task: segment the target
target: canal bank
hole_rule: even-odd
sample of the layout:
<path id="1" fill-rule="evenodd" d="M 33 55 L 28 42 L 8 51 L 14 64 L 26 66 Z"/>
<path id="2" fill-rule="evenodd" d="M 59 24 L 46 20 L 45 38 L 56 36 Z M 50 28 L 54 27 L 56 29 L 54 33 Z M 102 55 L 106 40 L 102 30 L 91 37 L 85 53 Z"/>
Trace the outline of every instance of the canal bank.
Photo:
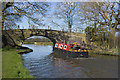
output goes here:
<path id="1" fill-rule="evenodd" d="M 2 78 L 33 78 L 33 76 L 31 76 L 28 70 L 24 67 L 22 58 L 20 54 L 28 52 L 31 52 L 33 50 L 23 47 L 25 48 L 17 48 L 6 47 L 2 48 Z"/>
<path id="2" fill-rule="evenodd" d="M 113 49 L 105 50 L 97 49 L 93 49 L 91 50 L 87 50 L 89 51 L 89 55 L 91 55 L 95 54 L 100 55 L 113 56 L 120 56 L 120 49 Z"/>
<path id="3" fill-rule="evenodd" d="M 41 45 L 53 45 L 53 43 L 51 42 L 23 42 L 23 44 L 28 44 Z"/>

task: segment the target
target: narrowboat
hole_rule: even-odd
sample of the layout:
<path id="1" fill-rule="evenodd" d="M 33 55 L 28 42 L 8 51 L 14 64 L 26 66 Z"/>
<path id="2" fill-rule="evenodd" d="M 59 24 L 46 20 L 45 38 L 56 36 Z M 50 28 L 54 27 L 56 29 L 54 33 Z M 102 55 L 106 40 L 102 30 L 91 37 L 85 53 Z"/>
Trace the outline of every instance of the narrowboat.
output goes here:
<path id="1" fill-rule="evenodd" d="M 54 47 L 54 52 L 60 54 L 62 54 L 68 57 L 76 58 L 79 57 L 83 57 L 88 58 L 88 50 L 80 45 L 81 44 L 70 44 L 60 43 L 56 43 Z"/>

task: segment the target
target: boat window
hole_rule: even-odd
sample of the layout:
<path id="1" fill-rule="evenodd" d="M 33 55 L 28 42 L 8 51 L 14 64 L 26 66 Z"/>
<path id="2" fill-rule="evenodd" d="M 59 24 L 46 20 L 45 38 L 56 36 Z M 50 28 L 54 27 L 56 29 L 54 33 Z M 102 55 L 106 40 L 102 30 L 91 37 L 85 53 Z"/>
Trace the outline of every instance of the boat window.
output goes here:
<path id="1" fill-rule="evenodd" d="M 75 46 L 74 49 L 76 50 L 80 49 L 80 46 Z"/>
<path id="2" fill-rule="evenodd" d="M 62 48 L 64 46 L 61 44 L 60 48 Z"/>
<path id="3" fill-rule="evenodd" d="M 68 47 L 65 45 L 64 48 L 65 49 Z"/>
<path id="4" fill-rule="evenodd" d="M 59 45 L 57 44 L 54 46 L 57 47 Z"/>

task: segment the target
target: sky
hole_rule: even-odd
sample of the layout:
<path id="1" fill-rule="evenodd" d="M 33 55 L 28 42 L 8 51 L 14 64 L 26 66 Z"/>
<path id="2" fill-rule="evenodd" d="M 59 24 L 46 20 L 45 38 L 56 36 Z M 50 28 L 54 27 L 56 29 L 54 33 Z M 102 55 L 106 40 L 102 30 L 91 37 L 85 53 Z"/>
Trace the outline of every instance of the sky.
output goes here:
<path id="1" fill-rule="evenodd" d="M 46 18 L 49 16 L 45 17 L 44 16 L 42 23 L 46 24 L 45 25 L 44 27 L 42 26 L 39 28 L 43 29 L 47 29 L 49 24 L 49 26 L 53 26 L 51 27 L 55 29 L 60 29 L 58 27 L 54 27 L 54 25 L 51 25 L 50 22 L 51 21 L 50 18 Z M 16 24 L 20 25 L 20 28 L 24 28 L 22 27 L 27 28 L 29 28 L 28 19 L 27 17 L 23 17 L 22 20 L 23 21 Z M 51 13 L 55 10 L 53 9 L 55 4 L 53 3 L 52 3 L 50 8 L 48 9 L 47 14 L 51 14 L 49 13 L 53 14 Z M 38 26 L 35 24 L 34 24 L 34 25 Z M 37 16 L 39 15 L 34 15 Z M 31 23 L 32 23 L 32 22 L 31 21 Z"/>
<path id="2" fill-rule="evenodd" d="M 66 25 L 63 19 L 56 18 L 54 14 L 53 14 L 56 10 L 57 12 L 56 7 L 57 2 L 49 2 L 52 4 L 48 7 L 50 8 L 47 8 L 47 12 L 46 15 L 47 13 L 46 17 L 43 17 L 43 20 L 41 22 L 46 25 L 42 25 L 38 27 L 41 29 L 48 29 L 48 25 L 52 30 L 62 30 L 63 27 L 66 31 L 67 29 L 67 23 Z M 79 22 L 81 21 L 73 20 L 73 24 L 72 28 L 73 30 L 78 27 L 81 27 L 78 29 L 82 28 L 83 30 L 87 27 L 88 23 L 84 24 L 80 24 Z M 17 23 L 20 27 L 21 28 L 28 29 L 29 27 L 28 21 L 27 17 L 23 17 L 22 20 L 22 22 Z M 60 25 L 62 26 L 57 26 L 59 25 L 54 24 L 51 22 L 52 20 L 56 23 Z M 39 15 L 35 15 L 36 18 L 38 16 L 39 18 Z M 37 26 L 39 25 L 33 24 Z M 81 17 L 80 15 L 78 18 Z M 30 23 L 32 23 L 31 21 Z M 76 15 L 75 16 L 76 18 Z"/>
<path id="3" fill-rule="evenodd" d="M 46 24 L 44 26 L 40 26 L 40 29 L 48 29 L 48 26 L 51 27 L 52 30 L 62 30 L 63 27 L 66 31 L 67 30 L 67 26 L 63 21 L 63 19 L 59 19 L 54 16 L 53 13 L 55 10 L 56 12 L 56 2 L 51 2 L 51 6 L 46 10 L 48 10 L 46 14 L 47 14 L 46 17 L 43 18 L 42 23 Z M 23 21 L 16 24 L 19 25 L 21 29 L 24 28 L 25 29 L 29 28 L 28 19 L 27 17 L 23 17 L 22 20 Z M 84 28 L 85 30 L 86 26 L 85 24 L 82 24 L 78 25 L 73 25 L 73 28 L 80 26 L 83 26 L 83 30 Z M 62 26 L 58 26 L 55 24 L 51 23 L 52 20 L 58 24 Z M 75 24 L 78 24 L 78 22 L 75 22 Z M 35 24 L 34 24 L 34 25 L 38 26 Z M 39 15 L 34 15 L 37 16 Z M 32 23 L 32 22 L 31 21 L 31 23 Z"/>

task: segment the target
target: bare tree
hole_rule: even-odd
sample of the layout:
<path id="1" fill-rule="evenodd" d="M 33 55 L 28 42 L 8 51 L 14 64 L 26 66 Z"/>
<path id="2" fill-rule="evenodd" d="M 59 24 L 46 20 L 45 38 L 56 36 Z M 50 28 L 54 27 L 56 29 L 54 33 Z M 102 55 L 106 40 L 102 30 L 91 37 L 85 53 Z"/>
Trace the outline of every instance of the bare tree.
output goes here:
<path id="1" fill-rule="evenodd" d="M 63 2 L 60 3 L 61 2 L 57 3 L 56 8 L 56 10 L 54 14 L 55 14 L 57 18 L 62 19 L 63 19 L 66 24 L 67 24 L 68 30 L 70 33 L 71 31 L 71 30 L 73 23 L 73 16 L 75 16 L 77 11 L 77 4 L 79 3 L 71 2 L 67 2 L 63 3 Z M 55 22 L 54 21 L 54 23 L 55 23 Z"/>
<path id="2" fill-rule="evenodd" d="M 45 16 L 45 12 L 47 11 L 46 9 L 49 5 L 47 3 L 35 2 L 2 2 L 2 30 L 7 28 L 12 29 L 10 28 L 15 28 L 16 24 L 17 21 L 21 21 L 22 17 L 26 16 L 28 18 L 32 21 L 34 21 L 32 22 L 38 25 L 39 25 L 43 24 L 41 22 L 42 17 Z"/>
<path id="3" fill-rule="evenodd" d="M 120 6 L 120 2 L 96 2 L 92 3 L 83 3 L 79 6 L 83 6 L 80 8 L 83 10 L 84 14 L 85 17 L 92 22 L 97 23 L 97 25 L 101 25 L 99 26 L 103 28 L 102 29 L 106 30 L 106 32 L 110 32 L 111 38 L 112 39 L 114 44 L 115 44 L 115 33 L 117 28 L 118 30 L 118 26 L 120 23 L 120 16 L 119 18 L 120 14 L 120 10 L 119 12 Z M 104 29 L 108 27 L 110 29 Z"/>

